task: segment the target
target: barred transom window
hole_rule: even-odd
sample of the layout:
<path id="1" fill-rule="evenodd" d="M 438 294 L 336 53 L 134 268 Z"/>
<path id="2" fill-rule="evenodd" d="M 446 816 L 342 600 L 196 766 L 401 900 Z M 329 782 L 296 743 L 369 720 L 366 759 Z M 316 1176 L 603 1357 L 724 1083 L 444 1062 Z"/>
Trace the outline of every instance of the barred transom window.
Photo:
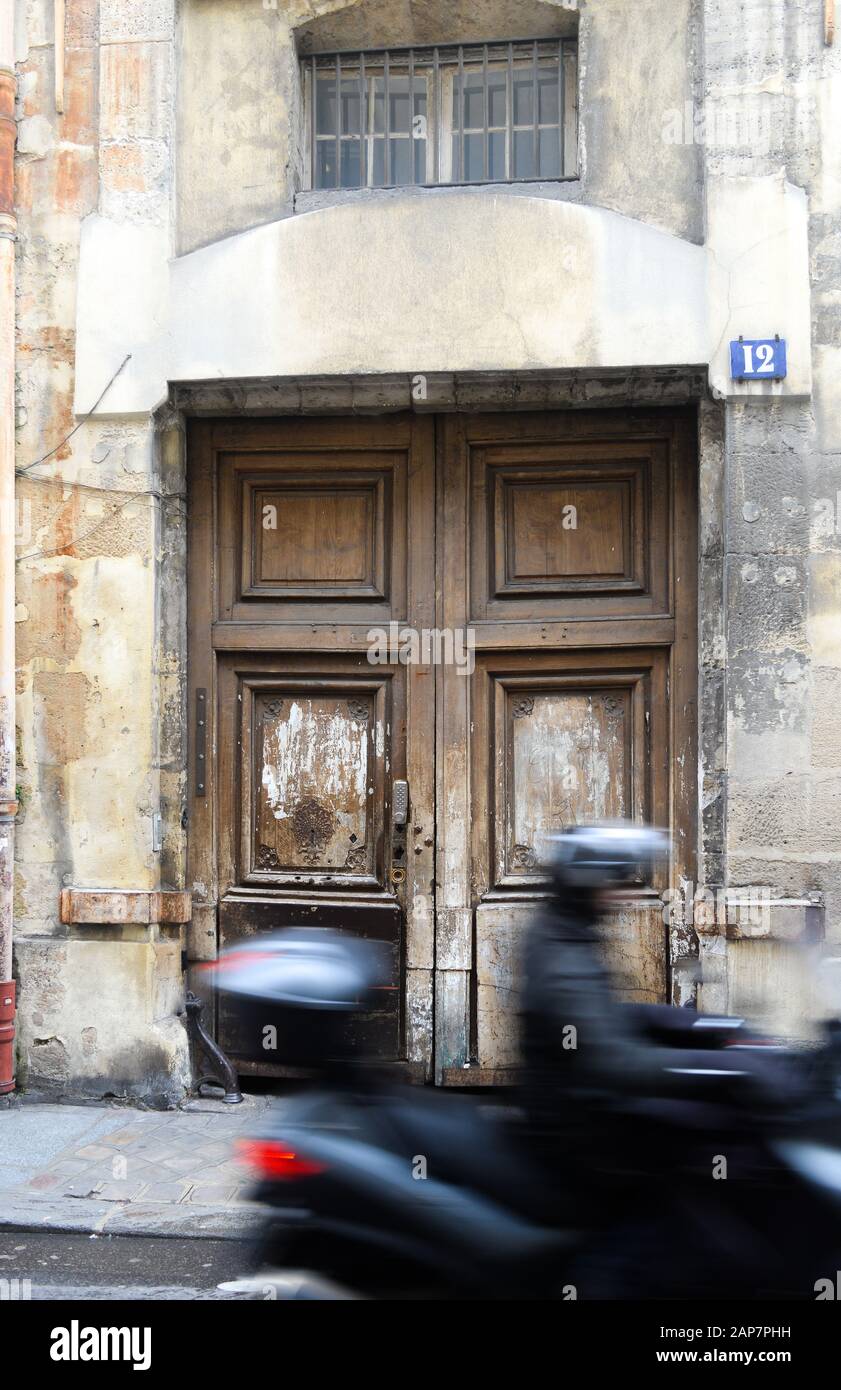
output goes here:
<path id="1" fill-rule="evenodd" d="M 303 62 L 308 117 L 310 188 L 325 189 L 574 178 L 577 164 L 577 47 L 574 39 L 540 40 L 314 55 Z"/>

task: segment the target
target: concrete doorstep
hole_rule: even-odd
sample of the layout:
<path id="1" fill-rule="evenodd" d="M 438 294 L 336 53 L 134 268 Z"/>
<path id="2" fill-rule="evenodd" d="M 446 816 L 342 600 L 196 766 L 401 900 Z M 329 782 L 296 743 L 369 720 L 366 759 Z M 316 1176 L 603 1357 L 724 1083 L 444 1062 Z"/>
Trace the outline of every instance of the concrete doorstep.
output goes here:
<path id="1" fill-rule="evenodd" d="M 234 1145 L 273 1102 L 270 1096 L 246 1096 L 241 1105 L 231 1106 L 215 1100 L 197 1099 L 168 1112 L 132 1110 L 115 1106 L 72 1105 L 23 1101 L 0 1111 L 0 1230 L 243 1239 L 259 1229 L 264 1209 L 248 1200 L 249 1172 L 236 1160 Z"/>

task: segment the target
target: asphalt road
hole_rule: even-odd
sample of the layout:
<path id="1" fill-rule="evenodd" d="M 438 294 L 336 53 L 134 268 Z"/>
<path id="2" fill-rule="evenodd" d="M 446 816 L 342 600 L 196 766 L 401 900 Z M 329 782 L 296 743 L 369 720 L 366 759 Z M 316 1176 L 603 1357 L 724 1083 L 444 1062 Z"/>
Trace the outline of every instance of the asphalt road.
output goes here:
<path id="1" fill-rule="evenodd" d="M 206 1300 L 240 1299 L 245 1295 L 218 1290 L 217 1285 L 240 1277 L 248 1268 L 248 1242 L 202 1238 L 179 1239 L 126 1236 L 12 1232 L 0 1234 L 0 1282 L 0 1295 L 38 1300 Z"/>

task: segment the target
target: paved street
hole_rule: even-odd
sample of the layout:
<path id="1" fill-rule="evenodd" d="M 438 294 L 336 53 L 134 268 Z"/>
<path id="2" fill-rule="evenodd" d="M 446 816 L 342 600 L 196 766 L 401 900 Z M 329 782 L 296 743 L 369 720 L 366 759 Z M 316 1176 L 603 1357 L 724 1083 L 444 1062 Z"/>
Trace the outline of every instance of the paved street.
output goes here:
<path id="1" fill-rule="evenodd" d="M 249 1096 L 236 1108 L 214 1100 L 195 1100 L 176 1111 L 147 1111 L 114 1106 L 79 1106 L 18 1100 L 0 1111 L 0 1295 L 45 1300 L 225 1300 L 250 1296 L 216 1287 L 248 1272 L 249 1246 L 261 1214 L 248 1200 L 248 1173 L 234 1157 L 234 1144 L 272 1102 L 268 1096 Z"/>
<path id="2" fill-rule="evenodd" d="M 235 1158 L 235 1142 L 257 1122 L 272 1099 L 263 1095 L 246 1097 L 236 1108 L 214 1100 L 195 1100 L 174 1111 L 136 1110 L 113 1106 L 73 1106 L 50 1103 L 18 1103 L 0 1111 L 0 1230 L 50 1230 L 139 1235 L 215 1235 L 229 1238 L 254 1229 L 260 1214 L 248 1201 L 249 1173 Z"/>
<path id="3" fill-rule="evenodd" d="M 222 1239 L 183 1239 L 55 1233 L 0 1233 L 0 1282 L 0 1286 L 12 1297 L 30 1298 L 34 1301 L 57 1300 L 229 1300 L 245 1296 L 218 1289 L 217 1284 L 238 1278 L 247 1268 L 248 1242 Z"/>
<path id="4" fill-rule="evenodd" d="M 230 1206 L 244 1197 L 248 1174 L 234 1156 L 233 1145 L 261 1107 L 256 1101 L 235 1107 L 206 1109 L 200 1101 L 188 1110 L 168 1112 L 53 1106 L 27 1108 L 0 1117 L 1 1132 L 19 1127 L 28 1142 L 36 1129 L 60 1133 L 68 1110 L 74 1129 L 89 1117 L 88 1124 L 56 1152 L 44 1152 L 45 1163 L 26 1173 L 20 1189 L 37 1194 L 126 1203 L 181 1203 Z M 9 1171 L 22 1175 L 21 1157 L 16 1164 L 7 1150 Z"/>
<path id="5" fill-rule="evenodd" d="M 194 1099 L 175 1111 L 146 1111 L 114 1106 L 76 1106 L 17 1099 L 0 1114 L 0 1299 L 59 1300 L 236 1300 L 263 1301 L 347 1296 L 320 1283 L 317 1294 L 299 1270 L 283 1270 L 242 1283 L 250 1277 L 253 1241 L 264 1219 L 264 1209 L 248 1200 L 249 1173 L 234 1159 L 235 1140 L 255 1126 L 269 1105 L 283 1103 L 268 1095 L 246 1095 L 242 1104 L 233 1108 L 213 1099 Z"/>

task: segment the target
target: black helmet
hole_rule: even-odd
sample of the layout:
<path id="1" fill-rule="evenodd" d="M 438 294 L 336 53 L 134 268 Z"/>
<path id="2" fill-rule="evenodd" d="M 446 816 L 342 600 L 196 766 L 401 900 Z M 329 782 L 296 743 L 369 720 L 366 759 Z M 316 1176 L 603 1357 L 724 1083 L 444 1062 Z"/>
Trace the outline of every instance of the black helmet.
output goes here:
<path id="1" fill-rule="evenodd" d="M 566 890 L 587 891 L 650 880 L 654 862 L 668 857 L 671 843 L 668 832 L 630 821 L 616 821 L 575 825 L 552 837 L 551 868 L 556 887 Z"/>

